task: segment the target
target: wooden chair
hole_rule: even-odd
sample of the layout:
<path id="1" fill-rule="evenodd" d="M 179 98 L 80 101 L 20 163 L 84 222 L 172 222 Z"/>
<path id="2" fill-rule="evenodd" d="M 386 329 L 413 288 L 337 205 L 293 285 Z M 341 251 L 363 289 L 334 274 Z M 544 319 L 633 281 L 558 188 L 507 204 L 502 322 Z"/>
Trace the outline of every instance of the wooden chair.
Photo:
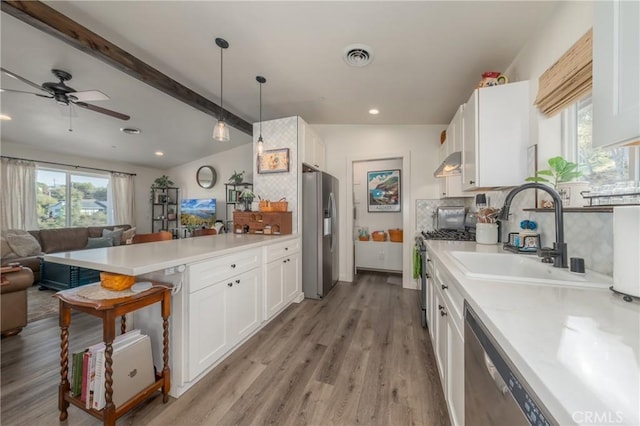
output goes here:
<path id="1" fill-rule="evenodd" d="M 134 244 L 160 241 L 171 240 L 173 237 L 172 233 L 167 231 L 159 231 L 161 232 L 146 234 L 136 234 L 133 238 L 132 243 Z"/>
<path id="2" fill-rule="evenodd" d="M 209 235 L 216 235 L 217 233 L 216 229 L 196 229 L 192 232 L 192 236 L 195 237 Z"/>

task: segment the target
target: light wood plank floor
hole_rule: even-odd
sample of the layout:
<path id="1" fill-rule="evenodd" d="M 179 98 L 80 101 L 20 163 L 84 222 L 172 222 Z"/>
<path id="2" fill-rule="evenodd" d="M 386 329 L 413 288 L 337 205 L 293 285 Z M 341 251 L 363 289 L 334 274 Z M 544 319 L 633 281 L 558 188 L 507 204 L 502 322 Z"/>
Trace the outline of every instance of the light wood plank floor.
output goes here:
<path id="1" fill-rule="evenodd" d="M 421 328 L 418 313 L 418 292 L 387 283 L 386 274 L 361 274 L 355 283 L 339 283 L 323 301 L 307 300 L 291 306 L 242 346 L 179 399 L 162 405 L 161 397 L 152 398 L 120 420 L 117 424 L 154 425 L 243 425 L 264 424 L 287 425 L 448 425 L 449 421 L 428 333 Z M 32 323 L 18 336 L 1 340 L 1 425 L 58 425 L 57 388 L 59 380 L 59 330 L 56 317 Z M 74 314 L 70 332 L 72 353 L 101 339 L 100 322 L 84 314 Z M 71 406 L 67 425 L 100 424 L 96 419 Z"/>

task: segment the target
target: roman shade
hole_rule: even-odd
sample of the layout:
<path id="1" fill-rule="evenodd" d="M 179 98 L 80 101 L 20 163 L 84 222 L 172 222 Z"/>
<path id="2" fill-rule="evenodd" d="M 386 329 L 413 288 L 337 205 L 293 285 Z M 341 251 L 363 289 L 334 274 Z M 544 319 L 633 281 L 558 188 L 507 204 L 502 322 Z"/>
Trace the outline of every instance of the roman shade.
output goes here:
<path id="1" fill-rule="evenodd" d="M 534 103 L 542 113 L 551 117 L 592 91 L 592 59 L 593 55 L 592 28 L 587 33 L 580 38 L 563 56 L 540 76 L 538 93 Z"/>

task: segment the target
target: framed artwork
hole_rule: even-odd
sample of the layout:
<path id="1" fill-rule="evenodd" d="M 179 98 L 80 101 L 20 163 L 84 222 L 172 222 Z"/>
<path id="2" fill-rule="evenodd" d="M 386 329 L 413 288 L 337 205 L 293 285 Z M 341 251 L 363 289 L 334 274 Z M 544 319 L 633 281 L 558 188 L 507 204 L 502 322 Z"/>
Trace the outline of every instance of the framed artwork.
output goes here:
<path id="1" fill-rule="evenodd" d="M 284 149 L 268 150 L 263 152 L 258 158 L 258 173 L 262 174 L 267 173 L 284 173 L 289 172 L 289 148 L 282 148 Z"/>
<path id="2" fill-rule="evenodd" d="M 372 171 L 367 172 L 367 179 L 368 199 L 367 204 L 368 208 L 368 212 L 401 212 L 401 176 L 399 168 L 394 170 Z"/>

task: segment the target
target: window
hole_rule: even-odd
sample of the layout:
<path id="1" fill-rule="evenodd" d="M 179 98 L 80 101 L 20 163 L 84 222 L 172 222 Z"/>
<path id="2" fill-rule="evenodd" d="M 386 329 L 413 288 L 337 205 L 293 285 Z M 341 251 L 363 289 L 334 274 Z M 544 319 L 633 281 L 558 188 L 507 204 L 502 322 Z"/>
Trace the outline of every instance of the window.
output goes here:
<path id="1" fill-rule="evenodd" d="M 109 193 L 110 183 L 110 175 L 88 174 L 61 170 L 38 168 L 36 177 L 37 195 L 38 222 L 41 229 L 53 228 L 93 226 L 100 226 L 107 225 L 112 213 Z"/>
<path id="2" fill-rule="evenodd" d="M 570 161 L 578 163 L 583 174 L 582 180 L 588 181 L 592 187 L 615 184 L 632 186 L 634 181 L 640 180 L 639 159 L 639 147 L 621 147 L 605 149 L 592 147 L 592 101 L 590 95 L 576 102 L 563 113 L 563 132 L 564 156 Z"/>

